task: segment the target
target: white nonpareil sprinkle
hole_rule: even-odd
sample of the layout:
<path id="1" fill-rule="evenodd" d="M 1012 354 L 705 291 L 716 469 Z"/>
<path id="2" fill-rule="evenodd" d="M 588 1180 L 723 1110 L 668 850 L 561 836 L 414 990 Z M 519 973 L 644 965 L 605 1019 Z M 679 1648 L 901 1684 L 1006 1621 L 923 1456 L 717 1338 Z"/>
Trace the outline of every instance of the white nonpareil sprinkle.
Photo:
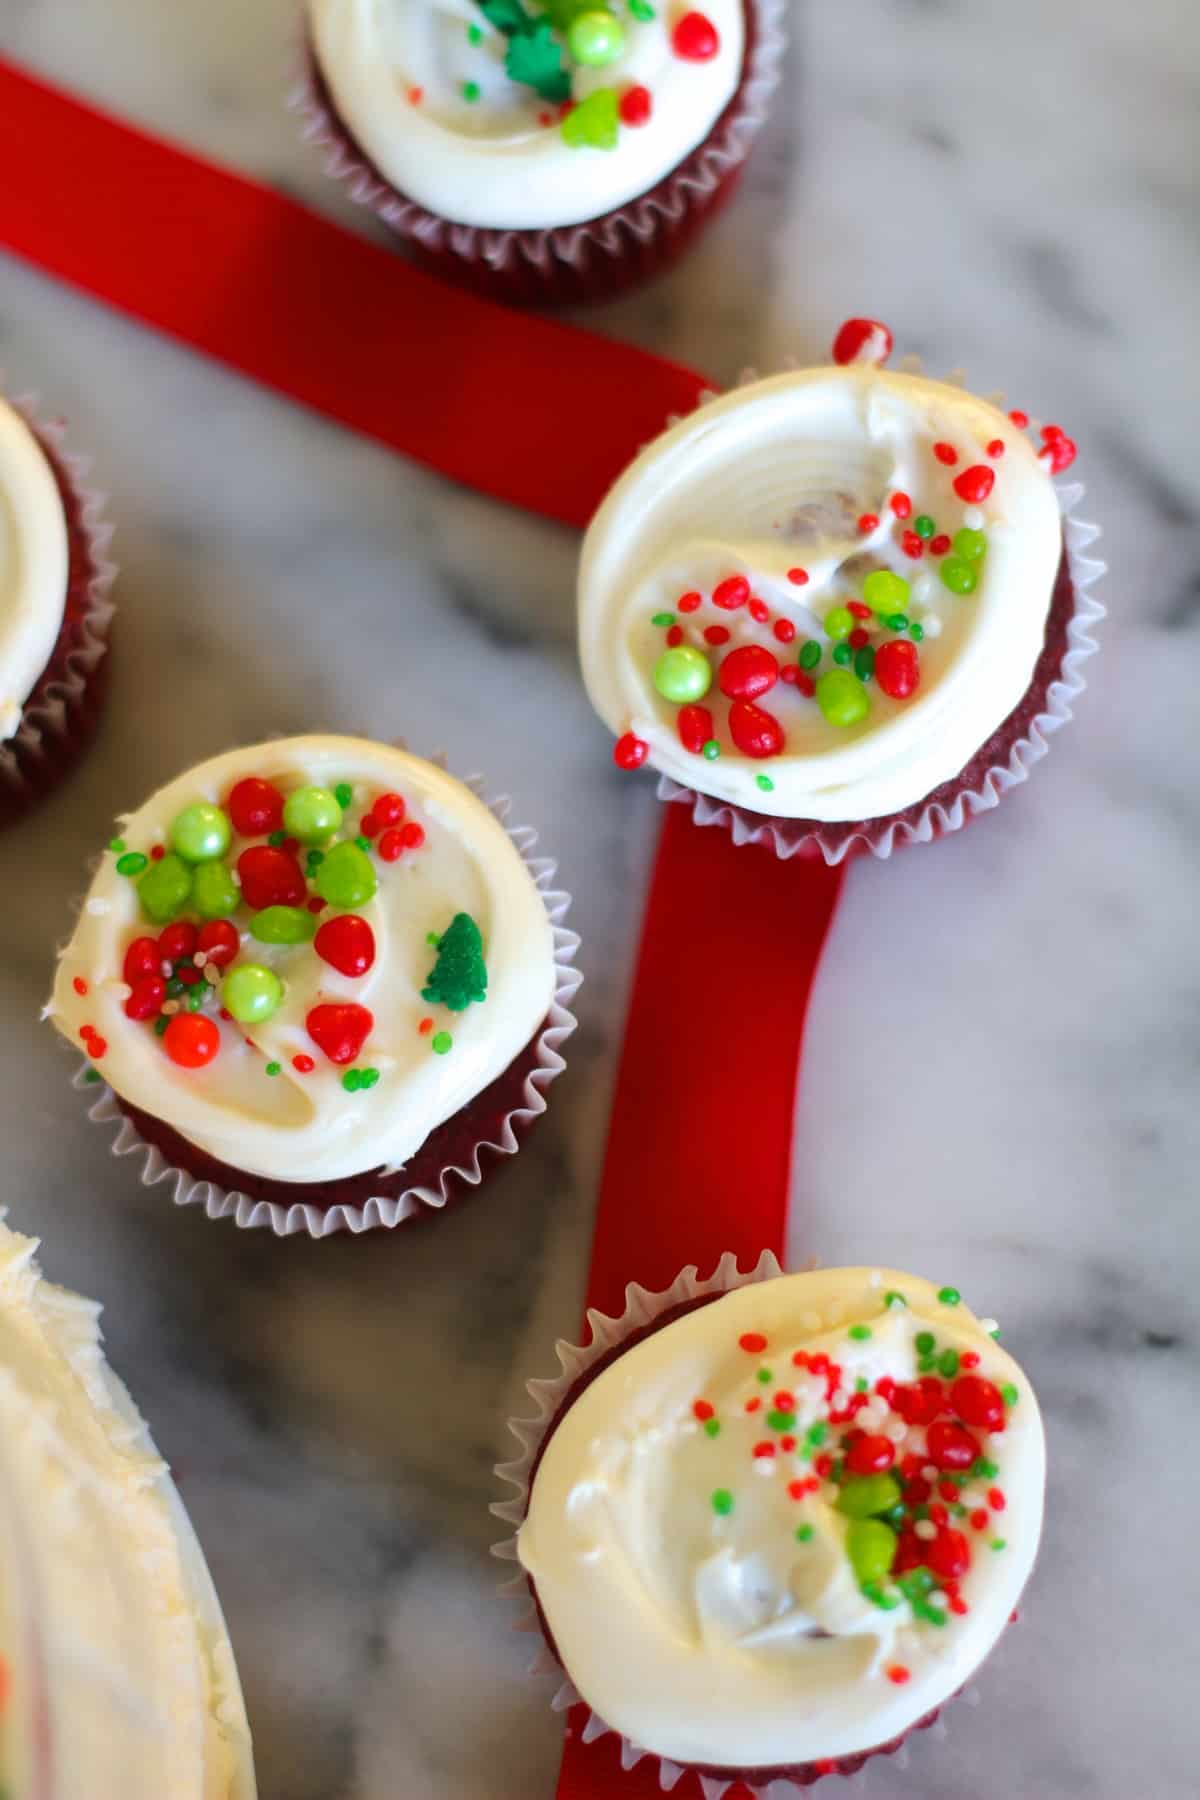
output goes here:
<path id="1" fill-rule="evenodd" d="M 883 1433 L 892 1443 L 897 1444 L 901 1443 L 907 1435 L 908 1429 L 903 1419 L 889 1419 L 883 1428 Z"/>
<path id="2" fill-rule="evenodd" d="M 925 1464 L 922 1468 L 922 1476 L 926 1481 L 935 1482 L 938 1478 L 938 1470 L 933 1464 Z"/>
<path id="3" fill-rule="evenodd" d="M 180 1004 L 178 1000 L 173 999 L 165 1001 L 162 1008 L 162 1013 L 169 1016 L 179 1012 L 180 1008 Z"/>
<path id="4" fill-rule="evenodd" d="M 963 519 L 964 525 L 970 529 L 977 530 L 981 529 L 985 521 L 985 515 L 980 508 L 972 506 L 964 510 Z"/>
<path id="5" fill-rule="evenodd" d="M 941 618 L 936 614 L 931 612 L 928 616 L 923 616 L 921 621 L 926 638 L 936 638 L 940 636 L 943 628 Z"/>
<path id="6" fill-rule="evenodd" d="M 936 1539 L 937 1529 L 931 1520 L 923 1519 L 915 1522 L 914 1531 L 917 1536 L 924 1540 Z"/>
<path id="7" fill-rule="evenodd" d="M 756 1474 L 765 1477 L 771 1477 L 775 1471 L 776 1458 L 772 1456 L 761 1456 L 753 1458 L 753 1467 Z"/>
<path id="8" fill-rule="evenodd" d="M 102 897 L 92 897 L 86 903 L 85 911 L 92 916 L 105 916 L 110 910 L 110 902 Z"/>

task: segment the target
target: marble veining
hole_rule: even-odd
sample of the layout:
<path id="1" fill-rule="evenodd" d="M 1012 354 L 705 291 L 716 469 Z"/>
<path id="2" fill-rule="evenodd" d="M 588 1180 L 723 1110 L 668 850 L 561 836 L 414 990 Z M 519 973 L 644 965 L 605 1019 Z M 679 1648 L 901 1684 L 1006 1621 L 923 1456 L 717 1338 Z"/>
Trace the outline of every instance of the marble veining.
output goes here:
<path id="1" fill-rule="evenodd" d="M 550 1370 L 552 1338 L 575 1326 L 623 1007 L 658 813 L 649 788 L 616 776 L 573 667 L 571 534 L 468 497 L 7 262 L 0 264 L 0 364 L 13 390 L 40 389 L 111 492 L 121 573 L 114 702 L 95 752 L 68 790 L 0 844 L 0 1137 L 12 1223 L 43 1235 L 46 1273 L 105 1300 L 108 1347 L 172 1461 L 218 1580 L 240 1659 L 266 1800 L 523 1800 L 552 1793 L 560 1727 L 494 1592 L 490 1470 L 526 1375 Z M 679 272 L 593 321 L 729 379 L 822 353 L 841 317 L 864 309 L 891 321 L 901 345 L 1071 429 L 1111 567 L 1104 646 L 1074 723 L 1024 789 L 949 842 L 853 870 L 814 1001 L 797 1123 L 792 1256 L 892 1262 L 951 1279 L 1000 1322 L 1039 1387 L 1051 1440 L 1050 1527 L 1023 1619 L 938 1741 L 915 1739 L 904 1766 L 873 1764 L 859 1784 L 881 1800 L 1186 1800 L 1196 1793 L 1196 1454 L 1200 977 L 1193 917 L 1200 858 L 1194 683 L 1200 680 L 1196 340 L 1199 13 L 1189 1 L 871 0 L 837 6 L 797 3 L 786 84 L 736 203 Z M 70 1061 L 36 1020 L 54 953 L 112 812 L 187 764 L 260 733 L 328 727 L 400 736 L 492 775 L 560 859 L 589 979 L 569 1070 L 529 1147 L 476 1203 L 389 1237 L 282 1244 L 177 1212 L 109 1159 L 69 1085 Z M 370 232 L 373 224 L 326 182 L 283 107 L 295 26 L 294 2 L 28 0 L 0 8 L 0 49 Z"/>

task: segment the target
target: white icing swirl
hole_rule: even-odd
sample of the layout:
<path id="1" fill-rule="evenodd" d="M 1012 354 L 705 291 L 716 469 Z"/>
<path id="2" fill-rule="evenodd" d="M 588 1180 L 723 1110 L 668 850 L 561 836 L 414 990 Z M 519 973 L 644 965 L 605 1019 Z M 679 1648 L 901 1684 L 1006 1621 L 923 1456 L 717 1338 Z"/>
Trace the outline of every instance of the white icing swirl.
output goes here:
<path id="1" fill-rule="evenodd" d="M 13 737 L 19 726 L 23 708 L 50 658 L 62 624 L 68 580 L 68 539 L 62 504 L 51 467 L 28 425 L 14 409 L 0 400 L 0 741 Z"/>
<path id="2" fill-rule="evenodd" d="M 106 1043 L 101 1072 L 120 1097 L 168 1123 L 193 1143 L 236 1169 L 285 1181 L 312 1183 L 406 1163 L 432 1130 L 489 1085 L 532 1039 L 550 1009 L 555 983 L 553 937 L 543 900 L 509 835 L 469 789 L 429 763 L 394 748 L 351 737 L 288 738 L 225 754 L 188 771 L 120 822 L 124 842 L 143 853 L 166 840 L 173 818 L 196 801 L 224 805 L 235 782 L 256 775 L 285 793 L 308 784 L 355 789 L 341 835 L 352 834 L 371 800 L 393 791 L 407 802 L 406 823 L 422 828 L 424 843 L 392 864 L 374 857 L 378 888 L 372 900 L 351 909 L 369 923 L 375 938 L 375 962 L 361 977 L 342 974 L 306 945 L 265 945 L 248 936 L 249 913 L 238 909 L 242 948 L 237 960 L 271 967 L 284 984 L 283 1002 L 265 1023 L 243 1027 L 220 1019 L 220 1051 L 204 1068 L 181 1068 L 169 1059 L 150 1025 L 125 1017 L 124 951 L 136 936 L 158 932 L 141 914 L 136 885 L 117 872 L 115 855 L 105 854 L 58 970 L 50 1012 L 59 1030 L 82 1049 L 81 1030 L 90 1025 Z M 421 999 L 436 955 L 428 937 L 442 935 L 458 912 L 470 913 L 481 931 L 488 978 L 486 998 L 456 1013 Z M 367 1008 L 375 1020 L 357 1062 L 379 1070 L 378 1083 L 367 1091 L 346 1092 L 343 1069 L 328 1059 L 305 1027 L 312 1007 L 347 1002 Z M 430 1045 L 443 1029 L 454 1041 L 449 1054 L 435 1054 Z M 234 837 L 229 863 L 253 841 Z M 314 1061 L 308 1073 L 295 1068 L 296 1056 Z"/>
<path id="3" fill-rule="evenodd" d="M 827 821 L 864 819 L 903 810 L 958 773 L 1025 694 L 1040 650 L 1061 549 L 1061 522 L 1052 483 L 1026 438 L 991 404 L 944 383 L 860 365 L 785 374 L 735 390 L 673 427 L 643 451 L 605 499 L 585 539 L 579 585 L 579 633 L 583 675 L 594 706 L 615 734 L 631 731 L 649 746 L 649 763 L 685 786 L 760 812 Z M 702 608 L 677 617 L 687 643 L 710 656 L 702 631 L 717 624 L 731 634 L 719 658 L 751 642 L 792 663 L 808 637 L 822 644 L 822 671 L 832 667 L 822 620 L 834 604 L 861 603 L 864 576 L 887 569 L 910 583 L 904 615 L 921 628 L 919 686 L 912 698 L 891 698 L 872 680 L 866 719 L 847 727 L 828 723 L 815 699 L 781 681 L 760 701 L 784 730 L 783 753 L 760 760 L 741 754 L 719 725 L 720 756 L 710 761 L 682 746 L 676 708 L 656 691 L 653 673 L 665 636 L 651 621 L 691 590 L 702 593 Z M 906 555 L 902 539 L 922 514 L 948 535 L 965 526 L 982 531 L 988 544 L 973 593 L 953 594 L 941 580 L 944 558 Z M 745 576 L 771 622 L 754 621 L 748 605 L 724 612 L 711 604 L 713 588 L 731 574 Z M 991 470 L 995 486 L 975 507 L 956 495 L 953 482 L 976 465 Z M 721 721 L 724 705 L 715 679 L 705 703 Z M 902 519 L 889 507 L 893 494 L 906 495 L 912 510 Z M 957 460 L 947 467 L 933 452 L 936 443 L 950 446 Z M 787 579 L 792 567 L 808 573 L 805 586 Z M 784 644 L 774 633 L 775 621 L 795 634 Z M 864 514 L 879 518 L 875 529 L 859 531 Z M 892 634 L 874 621 L 875 642 Z"/>
<path id="4" fill-rule="evenodd" d="M 11 1686 L 4 1721 L 5 1793 L 42 1794 L 48 1753 L 55 1795 L 125 1795 L 131 1800 L 254 1800 L 249 1733 L 229 1641 L 207 1570 L 168 1474 L 131 1399 L 102 1357 L 96 1304 L 43 1282 L 33 1256 L 38 1245 L 0 1225 L 0 1623 Z"/>
<path id="5" fill-rule="evenodd" d="M 943 1303 L 932 1284 L 897 1271 L 826 1269 L 755 1283 L 682 1315 L 624 1351 L 578 1396 L 552 1432 L 535 1475 L 517 1546 L 566 1672 L 598 1717 L 637 1746 L 680 1762 L 731 1768 L 792 1766 L 884 1745 L 958 1690 L 1003 1631 L 1034 1561 L 1043 1515 L 1044 1441 L 1037 1403 L 1021 1371 L 964 1305 Z M 995 1473 L 970 1474 L 954 1502 L 988 1523 L 979 1530 L 960 1514 L 948 1522 L 970 1542 L 970 1567 L 957 1580 L 958 1613 L 943 1581 L 912 1602 L 890 1577 L 880 1589 L 886 1608 L 864 1593 L 847 1557 L 849 1517 L 834 1504 L 842 1489 L 814 1469 L 818 1455 L 839 1456 L 842 1432 L 857 1428 L 894 1442 L 896 1459 L 932 1456 L 931 1428 L 907 1424 L 874 1389 L 880 1379 L 911 1384 L 923 1360 L 915 1339 L 932 1332 L 939 1352 L 978 1357 L 973 1376 L 1012 1387 L 1002 1431 L 973 1433 Z M 831 1399 L 828 1373 L 795 1363 L 826 1357 L 841 1370 Z M 849 1403 L 866 1382 L 852 1426 L 826 1422 Z M 777 1413 L 779 1389 L 791 1411 Z"/>
<path id="6" fill-rule="evenodd" d="M 575 224 L 601 216 L 651 189 L 705 139 L 737 89 L 745 38 L 742 0 L 703 0 L 703 12 L 719 32 L 719 49 L 708 61 L 690 61 L 673 53 L 670 33 L 679 13 L 663 0 L 655 0 L 654 17 L 640 21 L 614 0 L 626 40 L 621 57 L 604 68 L 573 68 L 573 96 L 581 102 L 601 88 L 646 87 L 653 110 L 644 125 L 622 126 L 615 149 L 570 146 L 560 134 L 557 112 L 530 87 L 510 80 L 504 69 L 507 40 L 470 0 L 308 0 L 312 39 L 321 70 L 346 126 L 385 178 L 402 193 L 446 219 L 484 228 L 531 229 Z M 484 34 L 477 44 L 467 35 L 471 29 Z"/>

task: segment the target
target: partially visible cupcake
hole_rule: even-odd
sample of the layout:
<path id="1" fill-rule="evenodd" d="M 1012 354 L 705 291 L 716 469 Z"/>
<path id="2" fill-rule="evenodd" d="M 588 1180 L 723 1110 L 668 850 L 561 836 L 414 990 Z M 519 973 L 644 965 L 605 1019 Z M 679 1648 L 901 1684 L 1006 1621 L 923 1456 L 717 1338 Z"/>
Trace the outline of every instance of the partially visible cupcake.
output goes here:
<path id="1" fill-rule="evenodd" d="M 155 1147 L 143 1179 L 175 1176 L 177 1199 L 203 1199 L 211 1215 L 318 1235 L 398 1221 L 480 1180 L 486 1157 L 514 1153 L 518 1136 L 545 1108 L 544 1090 L 564 1066 L 558 1048 L 575 1024 L 567 1007 L 580 979 L 570 964 L 578 941 L 560 925 L 569 900 L 550 888 L 554 864 L 530 857 L 533 833 L 501 824 L 506 805 L 491 808 L 443 769 L 394 747 L 353 738 L 309 736 L 275 741 L 221 755 L 185 773 L 125 818 L 101 862 L 58 968 L 49 1014 L 112 1089 L 94 1116 L 126 1119 L 115 1149 Z"/>
<path id="2" fill-rule="evenodd" d="M 308 0 L 310 80 L 300 99 L 313 137 L 331 148 L 330 172 L 349 179 L 354 197 L 374 208 L 433 271 L 502 299 L 546 304 L 601 298 L 656 273 L 677 257 L 732 187 L 763 118 L 781 54 L 781 0 L 703 0 L 703 11 L 668 0 L 318 0 Z"/>
<path id="3" fill-rule="evenodd" d="M 781 1276 L 772 1258 L 744 1277 L 730 1256 L 707 1283 L 688 1269 L 665 1295 L 630 1288 L 623 1320 L 598 1319 L 586 1350 L 560 1349 L 561 1379 L 530 1385 L 542 1417 L 514 1426 L 527 1451 L 504 1470 L 519 1498 L 497 1510 L 518 1525 L 514 1547 L 551 1651 L 599 1729 L 619 1732 L 632 1752 L 724 1780 L 810 1782 L 833 1770 L 849 1774 L 923 1724 L 973 1675 L 1004 1629 L 1033 1566 L 1042 1523 L 1045 1453 L 1040 1413 L 1026 1377 L 954 1289 L 891 1270 L 852 1267 Z"/>
<path id="4" fill-rule="evenodd" d="M 898 836 L 927 838 L 960 824 L 1024 775 L 1082 687 L 1078 664 L 1094 647 L 1086 627 L 1103 612 L 1083 591 L 1102 567 L 1081 554 L 1097 533 L 1062 513 L 1082 492 L 1058 494 L 1052 478 L 1072 465 L 1076 448 L 1064 432 L 947 383 L 883 368 L 891 333 L 869 321 L 851 321 L 839 336 L 833 365 L 785 373 L 735 389 L 671 428 L 640 454 L 603 502 L 585 538 L 579 585 L 579 640 L 584 678 L 594 706 L 614 734 L 620 767 L 652 766 L 668 779 L 667 796 L 692 800 L 699 822 L 729 824 L 740 841 L 770 842 L 780 855 L 819 851 L 834 862 L 858 845 L 887 854 Z"/>
<path id="5" fill-rule="evenodd" d="M 0 1746 L 0 1791 L 16 1800 L 44 1796 L 119 1796 L 130 1800 L 253 1800 L 255 1786 L 249 1729 L 230 1641 L 207 1567 L 174 1485 L 128 1393 L 102 1356 L 97 1304 L 46 1283 L 34 1258 L 37 1244 L 0 1224 Z"/>
<path id="6" fill-rule="evenodd" d="M 87 745 L 97 722 L 107 676 L 106 649 L 112 610 L 108 595 L 114 572 L 104 555 L 111 531 L 101 520 L 99 499 L 80 486 L 81 463 L 64 453 L 61 428 L 31 424 L 22 411 L 0 399 L 0 827 L 18 818 L 67 773 Z"/>

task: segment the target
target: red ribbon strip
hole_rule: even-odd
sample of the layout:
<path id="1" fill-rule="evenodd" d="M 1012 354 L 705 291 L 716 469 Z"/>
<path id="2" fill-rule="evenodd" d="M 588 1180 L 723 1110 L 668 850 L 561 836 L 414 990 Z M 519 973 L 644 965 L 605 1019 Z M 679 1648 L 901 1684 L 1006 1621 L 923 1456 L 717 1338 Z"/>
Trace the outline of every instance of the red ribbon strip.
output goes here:
<path id="1" fill-rule="evenodd" d="M 485 494 L 570 525 L 583 526 L 630 456 L 674 414 L 692 410 L 706 384 L 696 373 L 618 342 L 449 289 L 379 247 L 272 191 L 108 116 L 0 60 L 0 244 L 42 269 L 321 413 Z M 819 862 L 788 865 L 762 849 L 735 848 L 724 829 L 697 829 L 682 805 L 667 813 L 649 896 L 617 1084 L 588 1285 L 588 1305 L 619 1313 L 628 1280 L 661 1289 L 691 1260 L 707 1273 L 726 1249 L 748 1264 L 765 1248 L 784 1251 L 795 1084 L 807 998 L 842 878 Z M 622 1775 L 613 1736 L 584 1748 L 577 1716 L 566 1743 L 558 1800 L 619 1792 L 624 1800 L 659 1795 L 653 1758 Z M 586 426 L 564 443 L 564 397 L 586 396 Z"/>

